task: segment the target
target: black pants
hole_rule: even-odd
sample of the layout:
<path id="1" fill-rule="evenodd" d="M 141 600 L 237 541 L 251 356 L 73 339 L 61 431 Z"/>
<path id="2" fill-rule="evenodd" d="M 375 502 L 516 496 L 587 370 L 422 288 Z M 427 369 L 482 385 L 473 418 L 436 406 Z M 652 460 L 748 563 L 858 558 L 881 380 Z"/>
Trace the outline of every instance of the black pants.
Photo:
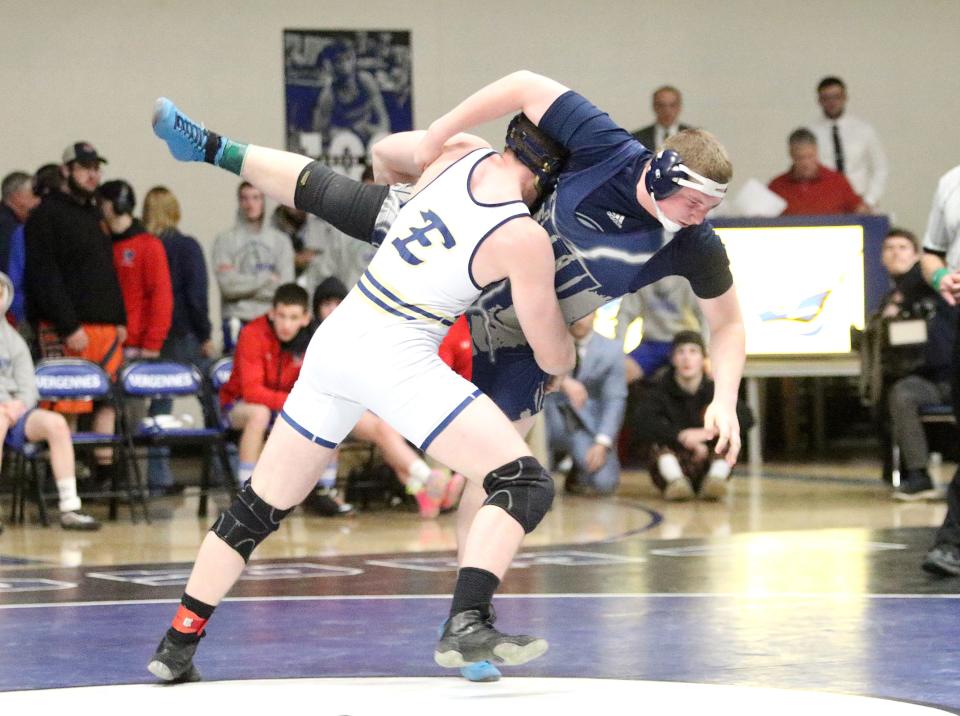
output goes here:
<path id="1" fill-rule="evenodd" d="M 949 544 L 960 546 L 960 466 L 948 487 L 947 494 L 948 511 L 944 521 L 937 533 L 936 538 L 936 544 Z M 960 331 L 954 345 L 952 364 L 952 398 L 954 413 L 958 428 L 960 428 Z"/>

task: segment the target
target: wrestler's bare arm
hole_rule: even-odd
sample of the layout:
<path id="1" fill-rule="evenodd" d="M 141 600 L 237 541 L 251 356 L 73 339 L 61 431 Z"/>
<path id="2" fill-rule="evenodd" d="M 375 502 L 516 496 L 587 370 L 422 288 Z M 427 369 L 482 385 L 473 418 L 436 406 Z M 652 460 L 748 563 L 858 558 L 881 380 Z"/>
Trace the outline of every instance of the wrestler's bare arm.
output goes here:
<path id="1" fill-rule="evenodd" d="M 563 85 L 551 79 L 526 70 L 521 70 L 499 79 L 470 96 L 449 112 L 433 122 L 416 151 L 415 158 L 417 165 L 423 167 L 430 163 L 441 153 L 443 145 L 450 137 L 480 124 L 522 111 L 534 124 L 538 124 L 546 111 L 554 101 L 569 89 Z"/>

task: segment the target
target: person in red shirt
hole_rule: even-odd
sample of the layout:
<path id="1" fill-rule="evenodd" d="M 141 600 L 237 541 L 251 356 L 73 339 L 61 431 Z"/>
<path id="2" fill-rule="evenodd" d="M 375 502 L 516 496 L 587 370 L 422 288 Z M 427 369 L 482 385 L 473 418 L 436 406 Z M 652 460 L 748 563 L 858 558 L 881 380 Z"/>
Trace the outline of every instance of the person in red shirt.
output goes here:
<path id="1" fill-rule="evenodd" d="M 251 476 L 257 459 L 263 447 L 267 431 L 275 415 L 279 412 L 298 377 L 310 335 L 308 327 L 310 323 L 309 296 L 303 288 L 292 282 L 278 287 L 274 295 L 272 308 L 268 313 L 251 321 L 241 329 L 237 342 L 231 376 L 220 392 L 221 409 L 233 428 L 242 431 L 239 443 L 239 478 L 241 485 Z"/>
<path id="2" fill-rule="evenodd" d="M 124 344 L 125 358 L 158 357 L 172 323 L 173 297 L 168 263 L 162 242 L 148 231 L 132 215 L 135 205 L 135 195 L 131 186 L 124 180 L 113 180 L 105 183 L 98 189 L 102 214 L 111 234 L 113 245 L 113 263 L 119 281 L 127 316 L 127 332 Z"/>
<path id="3" fill-rule="evenodd" d="M 788 143 L 792 165 L 789 171 L 773 179 L 768 185 L 769 189 L 787 201 L 783 215 L 813 215 L 869 213 L 869 208 L 860 196 L 856 194 L 846 177 L 841 173 L 828 169 L 819 163 L 817 142 L 814 134 L 806 128 L 799 128 L 790 135 Z"/>

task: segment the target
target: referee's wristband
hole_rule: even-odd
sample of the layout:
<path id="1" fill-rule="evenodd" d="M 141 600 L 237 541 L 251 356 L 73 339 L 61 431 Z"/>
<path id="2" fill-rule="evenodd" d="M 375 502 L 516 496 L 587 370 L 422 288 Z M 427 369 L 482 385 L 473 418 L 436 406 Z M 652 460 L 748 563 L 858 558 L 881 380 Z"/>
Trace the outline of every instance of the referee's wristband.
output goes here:
<path id="1" fill-rule="evenodd" d="M 931 284 L 934 289 L 938 291 L 940 290 L 940 285 L 944 277 L 950 273 L 949 269 L 945 267 L 941 267 L 934 272 L 931 278 Z"/>

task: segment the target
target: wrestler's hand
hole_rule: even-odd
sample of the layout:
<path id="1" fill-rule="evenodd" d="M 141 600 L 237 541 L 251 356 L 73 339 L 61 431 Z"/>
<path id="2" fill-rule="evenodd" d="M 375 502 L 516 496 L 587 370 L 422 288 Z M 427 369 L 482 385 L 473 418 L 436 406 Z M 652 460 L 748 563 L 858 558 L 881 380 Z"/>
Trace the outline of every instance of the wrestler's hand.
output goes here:
<path id="1" fill-rule="evenodd" d="M 598 471 L 605 463 L 610 449 L 606 446 L 599 443 L 594 443 L 588 450 L 585 456 L 585 465 L 588 472 L 592 473 Z"/>
<path id="2" fill-rule="evenodd" d="M 12 425 L 15 423 L 23 416 L 27 409 L 26 405 L 21 400 L 16 399 L 2 403 L 2 408 L 9 418 Z"/>
<path id="3" fill-rule="evenodd" d="M 577 410 L 582 409 L 588 400 L 588 393 L 586 388 L 581 381 L 568 377 L 561 382 L 560 387 L 569 400 L 572 407 Z"/>
<path id="4" fill-rule="evenodd" d="M 960 270 L 944 275 L 940 282 L 939 289 L 940 294 L 949 305 L 956 306 L 960 301 Z"/>
<path id="5" fill-rule="evenodd" d="M 732 468 L 736 463 L 741 446 L 739 422 L 737 416 L 735 406 L 727 406 L 713 401 L 706 410 L 704 420 L 704 427 L 708 430 L 712 429 L 716 431 L 718 440 L 715 450 L 716 454 L 724 457 L 725 460 Z"/>
<path id="6" fill-rule="evenodd" d="M 89 339 L 82 326 L 64 339 L 65 346 L 76 354 L 82 353 L 89 343 Z"/>

